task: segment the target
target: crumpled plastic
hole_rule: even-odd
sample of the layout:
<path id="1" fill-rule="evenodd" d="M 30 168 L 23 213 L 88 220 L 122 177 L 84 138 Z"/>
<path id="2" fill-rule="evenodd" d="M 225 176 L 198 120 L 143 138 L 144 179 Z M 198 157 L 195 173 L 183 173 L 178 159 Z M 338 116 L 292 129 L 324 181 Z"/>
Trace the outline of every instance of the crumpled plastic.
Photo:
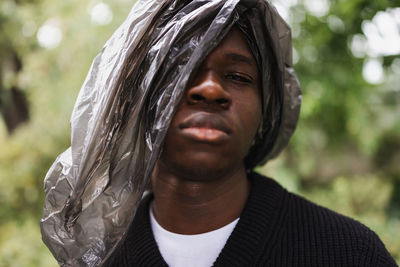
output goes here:
<path id="1" fill-rule="evenodd" d="M 149 183 L 153 168 L 161 152 L 164 138 L 172 118 L 189 81 L 207 54 L 218 44 L 234 25 L 238 26 L 246 37 L 258 63 L 262 80 L 263 120 L 261 129 L 245 161 L 249 169 L 274 157 L 286 146 L 296 126 L 299 114 L 301 99 L 300 87 L 292 66 L 292 50 L 290 29 L 272 6 L 265 0 L 194 0 L 190 1 L 174 0 L 138 0 L 127 18 L 107 42 L 101 52 L 95 59 L 80 92 L 71 116 L 71 147 L 58 157 L 44 178 L 45 200 L 41 228 L 43 240 L 61 266 L 100 266 L 110 256 L 124 236 L 135 214 L 136 209 Z"/>

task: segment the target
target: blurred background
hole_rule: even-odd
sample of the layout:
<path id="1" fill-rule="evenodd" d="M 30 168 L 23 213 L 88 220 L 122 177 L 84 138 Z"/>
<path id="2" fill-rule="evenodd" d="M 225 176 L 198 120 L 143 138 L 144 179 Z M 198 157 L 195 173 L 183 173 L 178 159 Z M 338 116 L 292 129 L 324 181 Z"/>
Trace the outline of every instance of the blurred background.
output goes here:
<path id="1" fill-rule="evenodd" d="M 294 40 L 293 60 L 303 89 L 303 103 L 298 128 L 288 147 L 281 156 L 256 170 L 273 177 L 290 190 L 331 209 L 355 218 L 377 232 L 395 259 L 400 261 L 400 0 L 274 0 L 277 9 L 291 26 Z M 69 146 L 69 119 L 75 100 L 93 59 L 105 42 L 127 15 L 135 0 L 0 0 L 0 267 L 17 266 L 57 266 L 56 262 L 41 240 L 39 225 L 44 197 L 43 180 L 47 171 L 57 156 Z"/>

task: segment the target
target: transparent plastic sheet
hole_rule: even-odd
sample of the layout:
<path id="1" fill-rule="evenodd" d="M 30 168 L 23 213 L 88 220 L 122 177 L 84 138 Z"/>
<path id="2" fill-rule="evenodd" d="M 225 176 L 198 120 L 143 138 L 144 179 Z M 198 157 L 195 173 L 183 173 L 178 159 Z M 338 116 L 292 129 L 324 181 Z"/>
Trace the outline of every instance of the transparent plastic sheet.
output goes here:
<path id="1" fill-rule="evenodd" d="M 204 58 L 222 39 L 235 24 L 245 35 L 258 62 L 263 86 L 263 124 L 254 144 L 246 158 L 246 167 L 251 168 L 277 155 L 286 145 L 296 126 L 301 102 L 301 93 L 298 81 L 292 66 L 290 29 L 266 0 L 195 0 L 191 1 L 173 0 L 139 0 L 133 8 L 125 22 L 118 28 L 94 61 L 76 102 L 71 119 L 71 147 L 58 157 L 45 177 L 45 201 L 41 228 L 43 239 L 61 266 L 99 266 L 106 260 L 124 236 L 145 190 L 148 186 L 152 171 L 162 149 L 163 141 L 172 118 L 189 81 Z"/>

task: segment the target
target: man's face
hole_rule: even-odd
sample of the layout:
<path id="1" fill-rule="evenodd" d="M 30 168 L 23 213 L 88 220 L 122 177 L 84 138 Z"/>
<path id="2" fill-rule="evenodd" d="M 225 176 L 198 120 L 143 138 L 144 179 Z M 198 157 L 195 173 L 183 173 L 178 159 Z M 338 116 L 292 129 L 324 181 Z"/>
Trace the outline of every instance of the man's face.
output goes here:
<path id="1" fill-rule="evenodd" d="M 259 83 L 259 72 L 255 61 L 246 41 L 238 29 L 233 28 L 216 48 L 207 56 L 192 80 L 183 97 L 167 133 L 163 151 L 159 163 L 169 171 L 179 176 L 183 176 L 194 181 L 224 177 L 231 174 L 244 166 L 243 161 L 250 147 L 255 136 L 261 120 L 261 101 Z"/>

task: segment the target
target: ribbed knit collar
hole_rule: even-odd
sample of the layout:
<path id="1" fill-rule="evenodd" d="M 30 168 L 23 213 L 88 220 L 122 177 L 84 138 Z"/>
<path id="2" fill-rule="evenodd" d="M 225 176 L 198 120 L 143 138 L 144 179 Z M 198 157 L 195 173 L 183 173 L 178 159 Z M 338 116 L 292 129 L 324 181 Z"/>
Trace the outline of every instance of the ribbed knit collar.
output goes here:
<path id="1" fill-rule="evenodd" d="M 277 235 L 273 230 L 280 221 L 285 213 L 282 209 L 286 196 L 286 192 L 281 186 L 271 179 L 263 177 L 255 173 L 248 174 L 252 184 L 248 200 L 242 213 L 239 221 L 213 266 L 219 267 L 226 266 L 232 267 L 237 266 L 254 266 L 260 254 L 272 250 L 267 247 L 273 247 L 275 243 L 274 237 Z M 153 236 L 149 216 L 149 205 L 153 197 L 151 193 L 144 198 L 138 209 L 125 241 L 121 246 L 118 254 L 119 260 L 125 266 L 147 266 L 151 267 L 160 266 L 168 266 L 161 256 Z"/>

